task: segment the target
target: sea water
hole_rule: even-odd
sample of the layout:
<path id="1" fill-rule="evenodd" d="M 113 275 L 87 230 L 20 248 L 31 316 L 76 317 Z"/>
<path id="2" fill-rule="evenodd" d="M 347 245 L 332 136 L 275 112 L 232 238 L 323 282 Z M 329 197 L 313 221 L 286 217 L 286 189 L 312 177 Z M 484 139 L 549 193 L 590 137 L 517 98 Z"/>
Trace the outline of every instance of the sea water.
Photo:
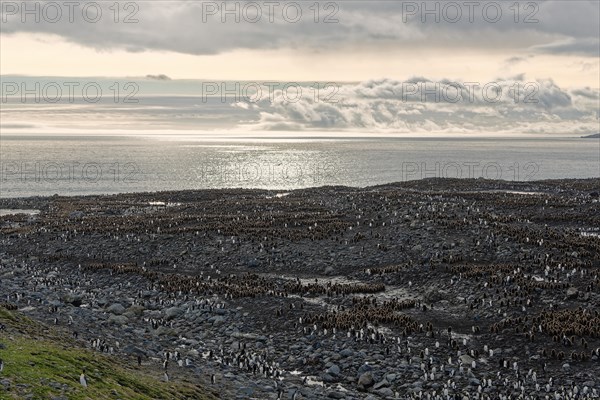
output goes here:
<path id="1" fill-rule="evenodd" d="M 232 137 L 183 135 L 175 137 L 167 135 L 128 136 L 52 135 L 1 135 L 0 140 L 0 197 L 51 195 L 105 194 L 131 192 L 217 188 L 260 188 L 285 190 L 326 185 L 339 185 L 359 187 L 433 177 L 501 179 L 511 181 L 527 181 L 566 178 L 597 178 L 600 174 L 600 140 L 570 136 L 536 137 L 438 137 L 377 137 L 361 136 L 309 137 L 301 135 L 252 134 Z"/>

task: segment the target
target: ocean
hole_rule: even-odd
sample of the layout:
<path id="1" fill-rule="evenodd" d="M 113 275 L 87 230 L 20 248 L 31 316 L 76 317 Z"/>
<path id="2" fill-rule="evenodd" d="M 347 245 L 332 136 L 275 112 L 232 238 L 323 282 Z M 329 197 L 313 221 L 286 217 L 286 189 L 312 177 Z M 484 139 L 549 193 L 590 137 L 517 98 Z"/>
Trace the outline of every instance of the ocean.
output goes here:
<path id="1" fill-rule="evenodd" d="M 260 188 L 282 190 L 329 185 L 360 187 L 432 177 L 480 178 L 525 181 L 564 178 L 598 178 L 600 174 L 600 140 L 569 136 L 483 137 L 466 136 L 452 137 L 368 137 L 362 136 L 309 137 L 296 134 L 260 134 L 253 132 L 248 136 L 172 136 L 159 134 L 142 136 L 12 135 L 1 135 L 0 140 L 0 197 L 102 194 L 151 191 L 220 188 Z"/>

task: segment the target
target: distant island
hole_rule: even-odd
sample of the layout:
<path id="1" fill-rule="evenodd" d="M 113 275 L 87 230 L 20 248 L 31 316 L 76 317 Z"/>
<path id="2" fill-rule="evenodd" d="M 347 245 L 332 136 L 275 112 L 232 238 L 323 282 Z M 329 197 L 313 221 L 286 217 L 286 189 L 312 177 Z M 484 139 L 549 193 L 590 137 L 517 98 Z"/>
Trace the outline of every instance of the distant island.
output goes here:
<path id="1" fill-rule="evenodd" d="M 600 138 L 600 133 L 595 133 L 597 134 L 592 134 L 584 136 L 581 136 L 581 138 Z"/>

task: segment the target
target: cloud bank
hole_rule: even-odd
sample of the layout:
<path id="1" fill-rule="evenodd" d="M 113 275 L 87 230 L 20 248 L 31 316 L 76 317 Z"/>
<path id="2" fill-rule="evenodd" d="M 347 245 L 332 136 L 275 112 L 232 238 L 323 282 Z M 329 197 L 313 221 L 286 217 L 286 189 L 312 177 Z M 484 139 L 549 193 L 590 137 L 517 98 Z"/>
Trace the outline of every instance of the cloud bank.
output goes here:
<path id="1" fill-rule="evenodd" d="M 388 79 L 373 80 L 354 85 L 342 85 L 333 96 L 333 90 L 321 90 L 322 95 L 316 96 L 313 90 L 303 90 L 300 96 L 281 90 L 274 91 L 273 101 L 264 98 L 257 102 L 246 101 L 238 103 L 233 106 L 256 111 L 260 116 L 255 122 L 244 125 L 251 130 L 358 130 L 366 132 L 394 132 L 411 133 L 420 132 L 483 133 L 498 132 L 551 133 L 579 133 L 594 132 L 598 131 L 600 112 L 599 108 L 600 91 L 587 88 L 568 91 L 560 88 L 551 80 L 525 81 L 521 75 L 513 78 L 486 83 L 460 82 L 446 80 L 436 82 L 420 77 L 401 82 Z"/>

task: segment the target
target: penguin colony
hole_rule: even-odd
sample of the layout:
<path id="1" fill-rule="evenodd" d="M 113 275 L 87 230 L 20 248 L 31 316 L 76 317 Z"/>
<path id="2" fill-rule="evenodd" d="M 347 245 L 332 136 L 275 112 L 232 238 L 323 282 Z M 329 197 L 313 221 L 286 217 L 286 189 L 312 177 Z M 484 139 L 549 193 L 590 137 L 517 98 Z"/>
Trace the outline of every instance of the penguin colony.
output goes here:
<path id="1" fill-rule="evenodd" d="M 460 399 L 597 399 L 600 388 L 600 238 L 594 234 L 600 225 L 600 204 L 593 192 L 599 180 L 517 183 L 427 180 L 365 189 L 337 188 L 306 189 L 280 198 L 266 191 L 236 190 L 38 199 L 0 200 L 3 206 L 41 209 L 35 219 L 14 215 L 0 217 L 0 271 L 3 275 L 1 306 L 8 309 L 29 309 L 32 316 L 64 330 L 76 340 L 97 351 L 130 358 L 134 367 L 156 369 L 165 382 L 191 376 L 207 385 L 232 386 L 230 374 L 271 385 L 273 391 L 257 394 L 258 398 L 324 398 L 328 397 L 363 398 L 366 391 L 379 398 Z M 124 302 L 127 325 L 156 342 L 149 346 L 135 336 L 121 336 L 110 305 Z M 237 337 L 219 335 L 217 317 L 234 326 Z M 98 324 L 81 316 L 95 313 L 104 316 Z M 42 292 L 52 294 L 52 299 L 36 296 Z"/>

